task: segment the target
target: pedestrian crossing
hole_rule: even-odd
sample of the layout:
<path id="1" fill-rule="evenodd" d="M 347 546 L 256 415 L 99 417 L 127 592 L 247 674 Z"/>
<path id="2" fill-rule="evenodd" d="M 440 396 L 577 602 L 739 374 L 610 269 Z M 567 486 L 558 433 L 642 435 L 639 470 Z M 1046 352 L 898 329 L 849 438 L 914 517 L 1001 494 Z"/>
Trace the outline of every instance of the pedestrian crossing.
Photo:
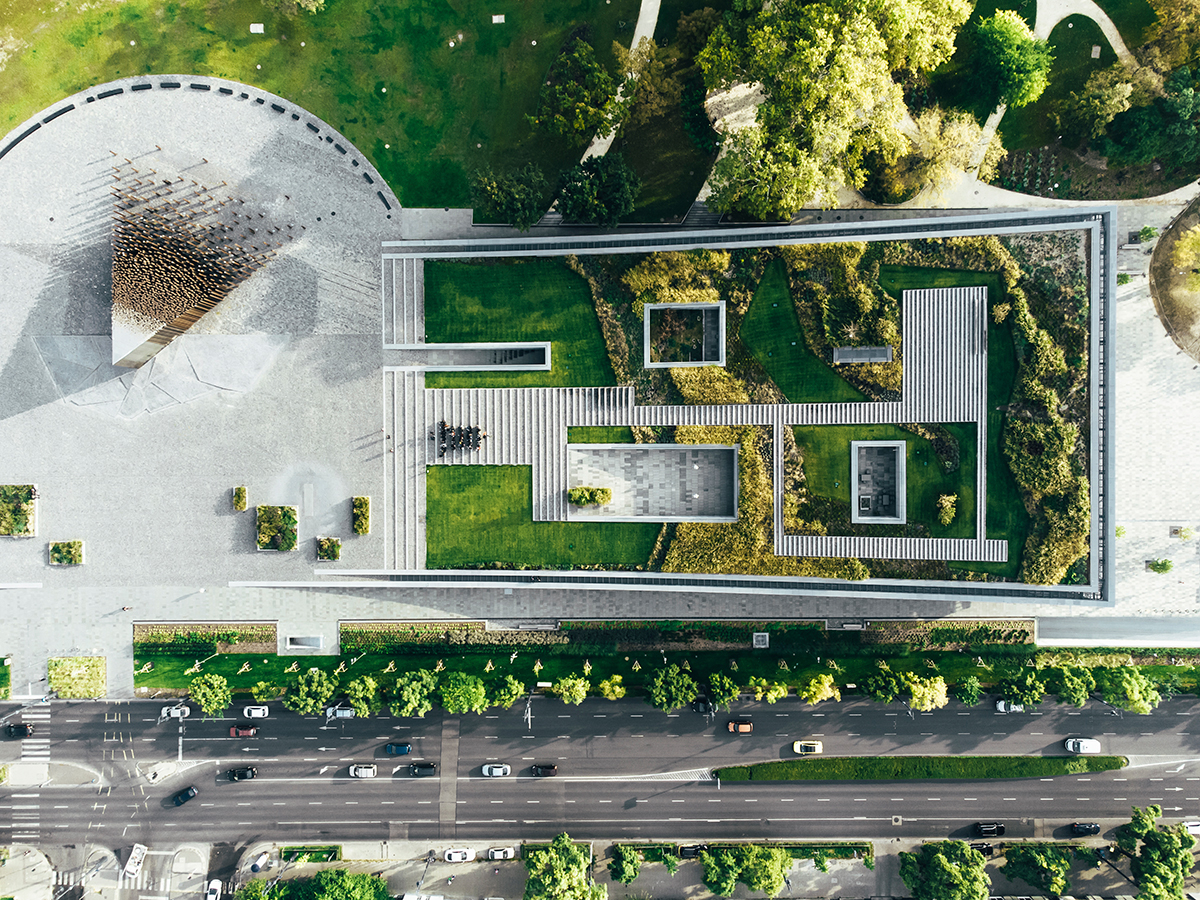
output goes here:
<path id="1" fill-rule="evenodd" d="M 34 734 L 21 740 L 21 761 L 30 762 L 49 763 L 51 752 L 50 746 L 51 742 L 49 733 L 51 716 L 50 707 L 46 706 L 37 710 L 27 709 L 20 714 L 21 721 L 34 726 Z"/>
<path id="2" fill-rule="evenodd" d="M 102 881 L 106 888 L 115 886 L 118 890 L 150 891 L 169 895 L 172 888 L 172 877 L 170 872 L 160 877 L 144 870 L 132 878 L 127 877 L 123 871 L 118 872 L 113 883 L 111 869 L 98 872 L 84 870 L 55 871 L 55 887 L 71 887 L 87 884 L 96 888 Z M 233 892 L 232 885 L 226 887 L 229 894 Z"/>

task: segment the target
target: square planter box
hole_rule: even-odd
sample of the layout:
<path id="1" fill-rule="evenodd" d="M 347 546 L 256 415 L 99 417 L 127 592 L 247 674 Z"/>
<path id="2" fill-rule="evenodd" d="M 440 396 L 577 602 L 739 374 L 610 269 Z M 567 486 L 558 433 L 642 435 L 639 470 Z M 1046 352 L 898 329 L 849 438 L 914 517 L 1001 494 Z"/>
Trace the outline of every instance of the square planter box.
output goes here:
<path id="1" fill-rule="evenodd" d="M 48 559 L 51 566 L 66 566 L 83 565 L 85 561 L 85 546 L 83 541 L 59 541 L 48 544 Z M 77 549 L 77 560 L 70 559 L 73 549 Z M 56 559 L 56 555 L 64 558 Z M 57 555 L 56 550 L 60 551 Z"/>
<path id="2" fill-rule="evenodd" d="M 257 506 L 256 511 L 258 532 L 256 539 L 258 551 L 266 552 L 294 551 L 298 548 L 297 529 L 297 508 L 293 506 Z M 263 523 L 270 523 L 273 518 L 275 520 L 266 544 L 263 541 Z"/>
<path id="3" fill-rule="evenodd" d="M 319 562 L 340 560 L 341 546 L 341 540 L 335 537 L 321 536 L 316 536 L 317 561 Z"/>
<path id="4" fill-rule="evenodd" d="M 2 535 L 14 537 L 35 537 L 37 533 L 37 513 L 38 497 L 37 484 L 30 485 L 0 485 L 0 504 L 6 508 L 6 513 L 0 521 L 7 522 L 21 514 L 20 507 L 27 503 L 31 504 L 23 529 L 18 531 L 3 531 Z M 29 500 L 24 500 L 24 496 L 28 496 Z"/>

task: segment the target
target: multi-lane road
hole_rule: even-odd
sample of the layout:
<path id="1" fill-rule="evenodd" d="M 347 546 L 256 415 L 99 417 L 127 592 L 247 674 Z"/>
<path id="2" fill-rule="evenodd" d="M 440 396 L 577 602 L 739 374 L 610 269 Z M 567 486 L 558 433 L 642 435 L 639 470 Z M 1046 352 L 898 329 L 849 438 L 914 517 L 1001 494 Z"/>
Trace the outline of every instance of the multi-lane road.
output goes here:
<path id="1" fill-rule="evenodd" d="M 478 716 L 346 719 L 298 717 L 275 704 L 253 738 L 230 737 L 236 717 L 204 719 L 196 708 L 185 721 L 160 719 L 161 703 L 56 703 L 24 709 L 6 705 L 6 721 L 32 721 L 34 738 L 4 742 L 2 762 L 50 766 L 51 782 L 0 791 L 0 839 L 61 844 L 81 835 L 112 848 L 151 838 L 190 841 L 497 838 L 539 838 L 567 828 L 574 836 L 643 838 L 965 836 L 976 820 L 1004 820 L 1011 836 L 1060 834 L 1071 821 L 1114 822 L 1127 817 L 1130 805 L 1161 804 L 1173 818 L 1200 817 L 1200 722 L 1192 729 L 1200 704 L 1193 697 L 1165 703 L 1150 716 L 1118 715 L 1098 702 L 1078 711 L 1050 704 L 1032 713 L 1003 715 L 985 704 L 912 714 L 901 706 L 858 701 L 809 707 L 793 698 L 778 704 L 737 703 L 733 714 L 755 722 L 753 735 L 733 735 L 724 729 L 729 713 L 711 720 L 686 710 L 666 715 L 638 701 L 589 700 L 577 708 L 537 697 L 527 724 L 523 705 Z M 946 754 L 1063 754 L 1062 741 L 1069 736 L 1099 737 L 1106 753 L 1130 756 L 1132 765 L 1121 771 L 1058 778 L 990 781 L 718 783 L 710 773 L 719 766 L 791 757 L 791 740 L 818 737 L 829 755 Z M 229 784 L 224 772 L 236 765 L 255 765 L 258 779 Z M 418 779 L 407 774 L 410 761 L 436 761 L 438 776 Z M 508 762 L 512 778 L 484 779 L 480 766 L 491 761 Z M 379 766 L 375 780 L 350 779 L 348 765 L 370 762 Z M 171 804 L 171 794 L 190 783 L 200 794 L 180 809 Z M 411 757 L 387 756 L 383 746 L 398 740 L 414 744 Z M 559 776 L 539 779 L 529 772 L 533 762 L 558 764 Z"/>

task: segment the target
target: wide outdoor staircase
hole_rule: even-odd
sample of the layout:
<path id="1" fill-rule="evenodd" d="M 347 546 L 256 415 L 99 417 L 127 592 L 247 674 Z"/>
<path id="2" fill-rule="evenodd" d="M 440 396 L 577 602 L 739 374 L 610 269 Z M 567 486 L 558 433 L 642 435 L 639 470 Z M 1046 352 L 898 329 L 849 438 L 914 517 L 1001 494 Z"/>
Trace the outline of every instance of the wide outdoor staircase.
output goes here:
<path id="1" fill-rule="evenodd" d="M 419 258 L 383 258 L 383 344 L 387 345 L 424 343 L 425 339 L 424 328 L 424 260 Z"/>
<path id="2" fill-rule="evenodd" d="M 723 214 L 710 209 L 704 201 L 696 201 L 691 206 L 682 223 L 683 227 L 690 228 L 711 227 L 720 226 Z"/>
<path id="3" fill-rule="evenodd" d="M 383 376 L 386 433 L 391 436 L 384 453 L 385 486 L 384 509 L 380 510 L 385 536 L 385 568 L 411 570 L 424 568 L 426 561 L 426 490 L 425 475 L 428 423 L 425 398 L 424 375 L 421 371 L 385 370 Z"/>

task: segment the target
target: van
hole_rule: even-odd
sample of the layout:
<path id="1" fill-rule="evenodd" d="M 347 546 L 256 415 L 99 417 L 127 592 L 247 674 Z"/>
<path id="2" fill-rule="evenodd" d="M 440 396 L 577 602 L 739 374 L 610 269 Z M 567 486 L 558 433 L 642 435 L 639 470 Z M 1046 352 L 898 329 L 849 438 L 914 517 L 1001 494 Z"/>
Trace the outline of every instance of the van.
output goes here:
<path id="1" fill-rule="evenodd" d="M 326 718 L 352 718 L 356 716 L 356 712 L 353 708 L 343 707 L 332 707 L 326 709 Z"/>
<path id="2" fill-rule="evenodd" d="M 125 865 L 123 870 L 123 874 L 126 879 L 132 879 L 137 877 L 141 870 L 148 850 L 147 846 L 139 843 L 135 843 L 130 856 Z"/>

